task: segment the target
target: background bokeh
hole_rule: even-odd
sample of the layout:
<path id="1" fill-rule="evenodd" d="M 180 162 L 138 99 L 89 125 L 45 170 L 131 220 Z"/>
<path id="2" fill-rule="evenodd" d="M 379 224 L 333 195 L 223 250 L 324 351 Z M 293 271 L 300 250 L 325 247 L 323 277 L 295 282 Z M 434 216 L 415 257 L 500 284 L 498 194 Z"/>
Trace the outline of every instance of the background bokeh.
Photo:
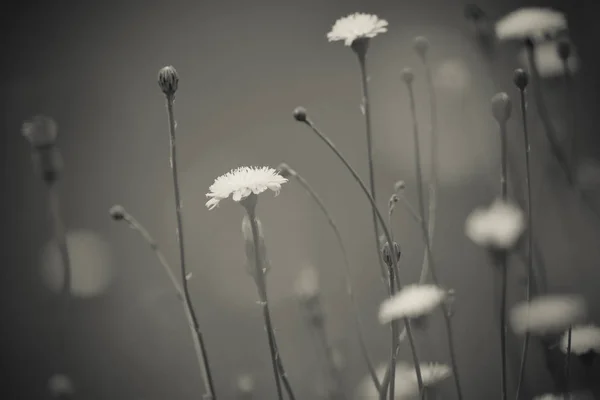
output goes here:
<path id="1" fill-rule="evenodd" d="M 140 2 L 4 2 L 0 19 L 2 111 L 1 228 L 3 233 L 0 279 L 0 392 L 3 399 L 45 399 L 47 380 L 55 372 L 58 302 L 52 288 L 56 285 L 45 188 L 32 169 L 29 146 L 19 133 L 22 121 L 39 112 L 56 118 L 60 128 L 59 141 L 66 167 L 61 184 L 78 289 L 69 324 L 69 370 L 82 399 L 149 400 L 198 398 L 202 387 L 184 316 L 168 280 L 149 248 L 135 232 L 108 219 L 108 208 L 120 202 L 157 238 L 172 265 L 177 267 L 174 208 L 168 154 L 168 135 L 164 98 L 155 81 L 158 69 L 172 63 L 181 76 L 176 102 L 180 170 L 191 287 L 220 399 L 233 399 L 237 375 L 251 372 L 256 380 L 257 398 L 270 400 L 274 395 L 268 349 L 255 287 L 245 271 L 241 226 L 242 208 L 228 201 L 210 213 L 204 205 L 207 189 L 215 177 L 237 166 L 290 164 L 318 191 L 341 229 L 351 260 L 352 273 L 371 352 L 379 364 L 388 358 L 388 329 L 378 324 L 375 313 L 385 294 L 376 262 L 369 206 L 349 174 L 317 137 L 292 119 L 291 110 L 302 104 L 364 178 L 368 178 L 357 61 L 353 53 L 339 43 L 329 44 L 324 36 L 338 17 L 357 11 L 372 12 L 390 21 L 389 32 L 373 40 L 369 52 L 378 198 L 384 210 L 395 180 L 406 180 L 408 198 L 416 204 L 411 133 L 407 94 L 399 75 L 404 66 L 414 67 L 423 145 L 427 146 L 428 107 L 423 71 L 411 45 L 416 35 L 428 36 L 440 105 L 441 167 L 438 220 L 434 250 L 442 283 L 457 292 L 454 321 L 461 374 L 467 399 L 493 399 L 499 392 L 499 353 L 494 274 L 484 253 L 463 236 L 463 222 L 470 210 L 491 200 L 499 190 L 498 137 L 488 102 L 496 90 L 505 90 L 517 101 L 510 73 L 520 65 L 517 46 L 505 45 L 491 71 L 463 15 L 464 2 L 455 0 L 394 1 L 390 0 L 278 0 L 190 2 Z M 344 382 L 349 395 L 366 373 L 352 328 L 338 247 L 325 219 L 300 186 L 290 182 L 278 197 L 260 196 L 259 211 L 273 268 L 267 278 L 281 354 L 299 399 L 313 399 L 323 371 L 315 367 L 321 359 L 293 293 L 294 280 L 302 267 L 313 264 L 320 270 L 330 337 L 345 359 Z M 592 322 L 600 317 L 598 304 L 600 220 L 568 189 L 549 150 L 531 103 L 535 233 L 547 274 L 549 292 L 580 292 L 588 299 Z M 576 80 L 578 126 L 587 180 L 599 182 L 594 161 L 600 154 L 597 130 L 599 119 L 598 1 L 537 1 L 566 12 L 581 64 Z M 423 249 L 420 232 L 408 213 L 399 208 L 393 225 L 403 250 L 402 279 L 407 283 L 418 278 Z M 418 341 L 423 360 L 448 362 L 446 339 L 438 318 Z M 553 389 L 538 346 L 533 345 L 526 390 L 529 396 Z M 555 123 L 565 132 L 568 122 L 560 80 L 551 80 L 546 91 Z M 478 4 L 494 19 L 524 4 L 519 1 L 482 0 Z M 515 258 L 511 270 L 511 302 L 523 299 L 523 265 Z M 523 160 L 522 133 L 514 117 L 509 131 L 517 171 Z M 520 340 L 511 338 L 510 385 L 515 388 Z M 585 378 L 575 366 L 574 386 L 581 386 Z M 448 398 L 454 396 L 451 380 L 443 386 Z"/>

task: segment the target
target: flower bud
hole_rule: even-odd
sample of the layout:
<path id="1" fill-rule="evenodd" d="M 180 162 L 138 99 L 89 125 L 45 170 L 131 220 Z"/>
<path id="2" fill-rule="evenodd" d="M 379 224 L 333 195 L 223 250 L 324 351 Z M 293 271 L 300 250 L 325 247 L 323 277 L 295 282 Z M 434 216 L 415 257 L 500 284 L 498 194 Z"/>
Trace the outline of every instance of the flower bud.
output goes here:
<path id="1" fill-rule="evenodd" d="M 386 242 L 383 246 L 381 251 L 383 260 L 388 267 L 392 267 L 393 265 L 392 255 L 390 251 L 390 247 L 388 242 Z M 396 256 L 396 261 L 399 261 L 401 254 L 401 250 L 399 245 L 395 242 L 393 242 L 393 246 Z"/>
<path id="2" fill-rule="evenodd" d="M 22 134 L 30 143 L 34 148 L 47 147 L 55 145 L 57 137 L 57 124 L 53 119 L 45 116 L 34 116 L 30 121 L 26 121 L 22 126 Z"/>
<path id="3" fill-rule="evenodd" d="M 564 62 L 568 60 L 571 54 L 571 47 L 570 43 L 566 40 L 562 39 L 558 41 L 557 46 L 557 52 L 561 60 Z"/>
<path id="4" fill-rule="evenodd" d="M 416 53 L 423 59 L 426 57 L 428 49 L 429 49 L 429 42 L 426 37 L 422 36 L 419 36 L 415 38 L 413 43 L 413 47 Z"/>
<path id="5" fill-rule="evenodd" d="M 414 74 L 411 68 L 404 68 L 402 71 L 401 76 L 402 80 L 408 85 L 410 85 L 414 80 Z"/>
<path id="6" fill-rule="evenodd" d="M 298 107 L 296 107 L 293 112 L 293 115 L 296 120 L 300 122 L 306 122 L 307 120 L 307 112 L 305 108 L 300 106 Z"/>
<path id="7" fill-rule="evenodd" d="M 110 208 L 109 213 L 109 214 L 113 220 L 118 221 L 122 220 L 125 218 L 125 214 L 126 212 L 123 206 L 119 205 L 115 205 Z"/>
<path id="8" fill-rule="evenodd" d="M 492 114 L 499 124 L 505 124 L 511 116 L 511 102 L 509 97 L 506 93 L 502 92 L 494 95 L 491 101 L 492 109 Z"/>
<path id="9" fill-rule="evenodd" d="M 514 84 L 516 85 L 519 90 L 524 91 L 527 86 L 529 81 L 529 77 L 527 73 L 522 69 L 519 68 L 514 71 L 513 80 Z"/>
<path id="10" fill-rule="evenodd" d="M 166 66 L 161 69 L 158 74 L 158 84 L 161 89 L 166 96 L 173 96 L 176 92 L 178 88 L 179 77 L 177 72 L 173 66 Z"/>
<path id="11" fill-rule="evenodd" d="M 278 167 L 277 168 L 277 173 L 288 180 L 291 177 L 296 175 L 296 173 L 288 164 L 284 163 L 280 163 Z"/>

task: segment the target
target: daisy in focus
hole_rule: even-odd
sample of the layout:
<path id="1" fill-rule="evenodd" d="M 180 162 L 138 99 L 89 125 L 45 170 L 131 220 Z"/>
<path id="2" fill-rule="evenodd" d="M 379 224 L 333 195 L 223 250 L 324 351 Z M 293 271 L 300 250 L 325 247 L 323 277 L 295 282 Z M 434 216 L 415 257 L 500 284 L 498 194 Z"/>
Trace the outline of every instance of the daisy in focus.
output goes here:
<path id="1" fill-rule="evenodd" d="M 209 191 L 206 195 L 209 199 L 205 205 L 211 210 L 218 206 L 221 200 L 227 199 L 230 195 L 234 201 L 239 202 L 252 194 L 259 194 L 269 189 L 275 192 L 276 196 L 279 192 L 282 184 L 287 182 L 288 180 L 277 173 L 275 169 L 268 167 L 239 167 L 215 179 L 214 183 L 209 187 Z"/>
<path id="2" fill-rule="evenodd" d="M 571 331 L 571 352 L 577 355 L 582 355 L 591 352 L 600 353 L 600 328 L 593 325 L 584 325 L 573 327 Z M 565 332 L 561 338 L 560 347 L 563 352 L 567 354 L 568 346 L 568 332 Z"/>
<path id="3" fill-rule="evenodd" d="M 541 335 L 556 333 L 561 333 L 573 326 L 579 324 L 585 319 L 587 312 L 584 300 L 578 296 L 568 296 L 548 295 L 535 298 L 529 302 L 523 302 L 515 306 L 511 311 L 511 322 L 514 332 L 522 335 L 526 332 Z"/>
<path id="4" fill-rule="evenodd" d="M 405 318 L 417 318 L 425 316 L 432 312 L 444 302 L 449 292 L 435 285 L 426 284 L 424 285 L 406 285 L 400 292 L 386 300 L 381 304 L 379 312 L 379 320 L 381 324 L 389 323 L 394 320 Z"/>
<path id="5" fill-rule="evenodd" d="M 553 37 L 558 33 L 567 30 L 567 21 L 564 14 L 555 10 L 549 8 L 531 7 L 522 8 L 510 13 L 499 20 L 496 24 L 496 35 L 499 40 L 514 40 L 530 38 L 533 39 L 541 39 L 547 36 Z"/>
<path id="6" fill-rule="evenodd" d="M 331 30 L 327 35 L 329 42 L 338 41 L 343 40 L 346 46 L 351 46 L 354 41 L 358 39 L 369 38 L 373 38 L 379 34 L 387 32 L 388 21 L 381 19 L 374 15 L 363 13 L 355 13 L 339 19 L 338 19 L 333 26 Z"/>
<path id="7" fill-rule="evenodd" d="M 503 250 L 508 250 L 514 246 L 525 230 L 525 221 L 523 213 L 518 207 L 510 203 L 497 199 L 492 204 L 489 208 L 479 208 L 475 210 L 467 217 L 465 225 L 465 232 L 466 236 L 478 245 L 494 249 Z"/>

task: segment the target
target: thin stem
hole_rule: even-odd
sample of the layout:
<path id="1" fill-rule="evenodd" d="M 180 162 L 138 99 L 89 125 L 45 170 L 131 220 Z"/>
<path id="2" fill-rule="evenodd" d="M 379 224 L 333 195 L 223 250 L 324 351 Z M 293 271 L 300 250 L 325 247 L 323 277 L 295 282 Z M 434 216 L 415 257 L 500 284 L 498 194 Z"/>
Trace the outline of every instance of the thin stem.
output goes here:
<path id="1" fill-rule="evenodd" d="M 531 299 L 533 288 L 533 223 L 531 185 L 530 160 L 530 153 L 531 149 L 528 130 L 525 91 L 524 89 L 520 91 L 520 103 L 522 118 L 525 149 L 525 156 L 527 199 L 528 232 L 527 245 L 527 283 L 526 298 L 529 303 Z M 516 398 L 518 400 L 521 392 L 521 387 L 524 380 L 530 337 L 530 333 L 526 332 L 524 340 L 519 374 Z"/>
<path id="2" fill-rule="evenodd" d="M 572 335 L 572 327 L 569 327 L 567 335 L 567 348 L 565 364 L 565 391 L 566 397 L 570 399 L 570 365 L 571 357 Z"/>
<path id="3" fill-rule="evenodd" d="M 507 400 L 507 379 L 506 372 L 507 368 L 506 351 L 506 315 L 508 262 L 508 254 L 504 251 L 500 256 L 498 268 L 499 266 L 501 277 L 501 293 L 500 316 L 501 367 L 501 400 Z M 501 150 L 501 199 L 506 202 L 508 198 L 507 184 L 508 164 L 507 133 L 506 123 L 505 121 L 500 124 Z"/>
<path id="4" fill-rule="evenodd" d="M 346 167 L 360 187 L 370 203 L 382 228 L 387 242 L 391 249 L 393 249 L 393 241 L 384 219 L 378 208 L 374 199 L 369 192 L 364 183 L 346 159 L 336 147 L 331 140 L 324 135 L 320 131 L 307 116 L 303 122 L 312 129 L 315 134 L 328 146 Z M 413 357 L 413 359 L 418 360 L 416 349 L 414 345 L 414 339 L 410 330 L 408 327 L 408 320 L 404 320 L 407 327 L 407 337 L 410 344 Z M 419 362 L 415 362 L 415 369 L 420 392 L 423 393 L 423 384 Z M 394 251 L 390 251 L 393 265 L 397 265 L 398 260 Z M 382 383 L 382 392 L 387 392 L 387 385 Z"/>
<path id="5" fill-rule="evenodd" d="M 571 134 L 571 150 L 569 159 L 571 167 L 571 171 L 576 171 L 578 156 L 578 147 L 577 120 L 576 106 L 575 102 L 576 100 L 574 95 L 573 97 L 573 81 L 571 71 L 569 66 L 568 59 L 563 60 L 565 92 L 566 97 L 570 114 Z"/>
<path id="6" fill-rule="evenodd" d="M 552 152 L 566 176 L 568 182 L 571 187 L 574 183 L 573 176 L 571 169 L 564 153 L 560 146 L 555 129 L 550 119 L 548 110 L 544 101 L 541 89 L 541 81 L 534 52 L 533 46 L 526 46 L 525 45 L 531 71 L 533 92 L 537 107 L 538 113 L 543 125 Z"/>
<path id="7" fill-rule="evenodd" d="M 125 212 L 123 218 L 133 230 L 139 233 L 155 254 L 158 260 L 169 278 L 173 287 L 177 293 L 177 296 L 182 303 L 190 331 L 195 352 L 200 368 L 203 381 L 208 381 L 208 371 L 207 373 L 208 360 L 206 356 L 206 352 L 202 334 L 195 328 L 191 311 L 185 299 L 184 293 L 171 267 L 159 247 L 157 243 L 141 223 L 136 220 L 131 214 Z M 205 399 L 211 399 L 205 395 Z"/>
<path id="8" fill-rule="evenodd" d="M 369 175 L 370 193 L 376 203 L 375 182 L 373 160 L 372 137 L 372 130 L 370 106 L 368 86 L 368 78 L 366 64 L 366 55 L 360 53 L 358 57 L 360 68 L 362 92 L 363 96 L 362 100 L 362 104 L 364 112 L 367 143 L 368 161 Z M 375 211 L 372 211 L 372 218 L 374 227 L 375 239 L 375 245 L 377 253 L 377 257 L 380 267 L 382 276 L 382 280 L 385 284 L 386 278 L 386 269 L 383 262 L 380 251 L 379 236 L 379 228 L 377 218 Z"/>
<path id="9" fill-rule="evenodd" d="M 429 263 L 429 268 L 432 279 L 435 284 L 439 285 L 438 279 L 431 247 L 429 239 L 428 228 L 424 218 L 425 212 L 425 206 L 423 190 L 422 173 L 420 155 L 419 134 L 417 122 L 415 99 L 412 84 L 407 84 L 409 95 L 411 112 L 413 124 L 413 132 L 415 151 L 415 159 L 417 190 L 419 201 L 419 207 L 421 218 L 421 228 Z M 453 338 L 453 333 L 448 306 L 444 303 L 441 304 L 447 333 L 447 337 L 453 373 L 458 399 L 462 400 L 462 389 L 459 377 Z"/>
<path id="10" fill-rule="evenodd" d="M 398 346 L 398 321 L 395 320 L 391 322 L 391 351 L 390 372 L 389 395 L 389 400 L 395 400 L 395 379 L 396 371 L 395 373 L 396 363 L 396 349 Z M 392 297 L 396 294 L 395 279 L 395 270 L 394 266 L 389 266 L 389 289 Z M 389 245 L 390 249 L 390 252 L 395 252 L 393 245 Z"/>
<path id="11" fill-rule="evenodd" d="M 179 252 L 183 292 L 185 301 L 190 313 L 199 342 L 203 343 L 202 336 L 189 291 L 188 284 L 188 274 L 186 267 L 182 214 L 182 204 L 180 196 L 176 152 L 176 125 L 173 108 L 174 106 L 174 95 L 166 95 L 166 101 L 169 124 L 170 142 L 170 163 L 172 172 L 175 201 L 177 226 L 177 240 L 179 248 Z M 208 400 L 215 400 L 215 395 L 214 386 L 206 352 L 207 351 L 203 351 L 203 375 L 202 377 L 206 392 L 205 397 Z"/>
<path id="12" fill-rule="evenodd" d="M 70 308 L 70 302 L 72 286 L 72 271 L 71 262 L 68 250 L 66 230 L 66 226 L 61 214 L 60 197 L 59 191 L 56 182 L 48 182 L 48 203 L 51 217 L 53 222 L 54 234 L 54 239 L 59 251 L 63 266 L 63 284 L 61 290 L 61 298 L 62 304 L 59 337 L 59 359 L 62 364 L 61 369 L 66 369 L 67 339 L 68 324 Z"/>
<path id="13" fill-rule="evenodd" d="M 328 384 L 327 388 L 329 397 L 333 400 L 340 400 L 346 396 L 343 393 L 343 388 L 339 372 L 335 365 L 333 348 L 329 340 L 324 322 L 325 316 L 324 316 L 320 302 L 319 304 L 314 306 L 319 308 L 319 312 L 321 315 L 321 322 L 311 324 L 315 329 L 315 335 L 321 346 L 326 360 L 327 372 L 330 376 L 330 380 L 335 384 L 335 388 L 331 388 Z"/>
<path id="14" fill-rule="evenodd" d="M 342 254 L 343 264 L 345 269 L 346 291 L 351 303 L 351 313 L 353 317 L 361 354 L 366 364 L 370 375 L 377 390 L 380 390 L 381 385 L 377 376 L 374 365 L 369 354 L 364 336 L 364 330 L 358 309 L 358 303 L 355 296 L 351 279 L 350 265 L 347 254 L 339 229 L 321 199 L 304 178 L 295 171 L 292 175 L 304 189 L 313 199 L 327 220 L 335 235 Z"/>

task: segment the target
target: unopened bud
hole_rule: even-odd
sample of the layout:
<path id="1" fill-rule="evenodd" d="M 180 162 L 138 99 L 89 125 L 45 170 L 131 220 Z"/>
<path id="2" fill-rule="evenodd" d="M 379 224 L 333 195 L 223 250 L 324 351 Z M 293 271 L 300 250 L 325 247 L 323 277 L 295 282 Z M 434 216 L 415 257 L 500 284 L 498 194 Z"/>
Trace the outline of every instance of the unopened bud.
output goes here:
<path id="1" fill-rule="evenodd" d="M 410 85 L 414 80 L 414 74 L 411 68 L 404 68 L 402 71 L 401 76 L 403 81 L 408 85 Z"/>
<path id="2" fill-rule="evenodd" d="M 300 122 L 306 122 L 307 120 L 307 111 L 304 107 L 298 106 L 300 107 L 296 107 L 293 112 L 293 115 L 296 120 Z"/>
<path id="3" fill-rule="evenodd" d="M 419 36 L 415 38 L 413 43 L 413 47 L 416 53 L 423 59 L 425 59 L 427 52 L 429 48 L 429 42 L 426 37 L 422 36 Z"/>
<path id="4" fill-rule="evenodd" d="M 123 206 L 119 205 L 115 205 L 110 208 L 109 213 L 109 214 L 113 220 L 118 221 L 122 220 L 125 218 L 125 214 L 126 212 Z"/>
<path id="5" fill-rule="evenodd" d="M 398 180 L 394 185 L 394 190 L 396 193 L 401 191 L 405 189 L 406 185 L 404 181 L 402 180 Z"/>
<path id="6" fill-rule="evenodd" d="M 388 267 L 392 267 L 393 266 L 393 262 L 392 255 L 390 251 L 390 247 L 388 242 L 386 242 L 383 246 L 381 251 L 383 260 Z M 396 261 L 398 262 L 401 256 L 401 250 L 399 245 L 395 242 L 393 242 L 393 246 L 396 257 Z"/>
<path id="7" fill-rule="evenodd" d="M 492 109 L 492 114 L 499 124 L 505 124 L 511 116 L 511 109 L 512 111 L 511 102 L 509 97 L 506 93 L 502 92 L 493 96 L 491 101 Z"/>
<path id="8" fill-rule="evenodd" d="M 524 70 L 519 68 L 515 70 L 513 78 L 513 81 L 519 90 L 524 91 L 527 86 L 529 81 L 529 77 L 528 74 Z"/>
<path id="9" fill-rule="evenodd" d="M 173 96 L 176 92 L 178 88 L 179 77 L 176 69 L 172 66 L 168 66 L 161 68 L 158 74 L 158 84 L 161 89 L 165 95 L 169 96 Z"/>

